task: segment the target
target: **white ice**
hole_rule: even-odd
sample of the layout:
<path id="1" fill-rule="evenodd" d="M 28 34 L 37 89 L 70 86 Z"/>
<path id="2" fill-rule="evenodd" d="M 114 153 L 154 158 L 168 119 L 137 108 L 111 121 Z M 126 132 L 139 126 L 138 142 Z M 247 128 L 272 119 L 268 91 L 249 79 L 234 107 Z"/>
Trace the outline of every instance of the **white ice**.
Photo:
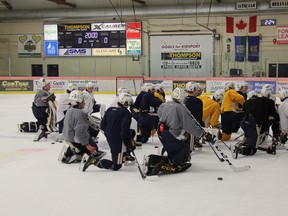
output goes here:
<path id="1" fill-rule="evenodd" d="M 26 121 L 35 121 L 31 111 L 31 106 L 34 95 L 30 94 L 0 94 L 1 103 L 0 108 L 0 205 L 0 216 L 77 216 L 82 215 L 115 216 L 119 215 L 128 216 L 171 216 L 181 215 L 186 216 L 259 216 L 286 215 L 288 200 L 288 151 L 278 146 L 276 155 L 269 155 L 262 151 L 258 151 L 254 156 L 249 157 L 240 155 L 238 159 L 232 159 L 230 152 L 221 142 L 217 142 L 222 151 L 227 155 L 235 167 L 250 165 L 252 169 L 242 172 L 233 172 L 226 162 L 221 163 L 217 158 L 208 144 L 204 145 L 203 149 L 192 153 L 192 167 L 184 173 L 171 175 L 161 175 L 156 182 L 142 180 L 136 166 L 124 166 L 120 171 L 102 170 L 92 166 L 85 173 L 78 171 L 79 164 L 63 164 L 57 160 L 63 143 L 51 144 L 51 140 L 33 142 L 34 133 L 18 133 L 17 124 Z M 142 161 L 144 155 L 157 154 L 159 141 L 155 134 L 142 148 L 135 151 L 139 161 Z M 107 106 L 113 101 L 114 95 L 95 95 L 97 102 L 105 103 Z M 100 148 L 108 153 L 105 157 L 110 158 L 109 149 L 102 133 L 100 136 Z M 234 138 L 240 135 L 241 131 L 232 137 Z M 230 145 L 234 140 L 225 143 Z M 222 182 L 216 179 L 222 177 Z"/>

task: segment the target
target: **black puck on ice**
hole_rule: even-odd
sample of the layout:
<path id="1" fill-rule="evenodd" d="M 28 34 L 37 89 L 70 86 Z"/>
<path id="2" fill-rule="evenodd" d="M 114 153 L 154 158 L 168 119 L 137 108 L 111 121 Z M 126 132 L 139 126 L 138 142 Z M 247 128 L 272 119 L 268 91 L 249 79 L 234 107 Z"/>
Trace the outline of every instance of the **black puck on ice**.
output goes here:
<path id="1" fill-rule="evenodd" d="M 154 145 L 154 148 L 158 148 L 157 144 L 155 147 Z"/>
<path id="2" fill-rule="evenodd" d="M 51 144 L 55 144 L 55 142 L 51 142 Z"/>
<path id="3" fill-rule="evenodd" d="M 220 181 L 224 179 L 221 177 L 216 178 Z"/>

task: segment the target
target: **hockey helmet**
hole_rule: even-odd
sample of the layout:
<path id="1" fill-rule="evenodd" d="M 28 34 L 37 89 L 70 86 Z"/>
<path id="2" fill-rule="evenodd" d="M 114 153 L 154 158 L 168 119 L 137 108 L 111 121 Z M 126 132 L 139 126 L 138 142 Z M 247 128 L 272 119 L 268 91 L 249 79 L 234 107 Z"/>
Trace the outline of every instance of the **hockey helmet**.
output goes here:
<path id="1" fill-rule="evenodd" d="M 227 91 L 230 89 L 235 89 L 235 85 L 234 82 L 228 81 L 227 81 L 224 86 L 224 90 Z"/>
<path id="2" fill-rule="evenodd" d="M 154 85 L 155 86 L 155 90 L 158 91 L 160 91 L 162 89 L 163 91 L 163 87 L 162 84 L 159 83 Z"/>
<path id="3" fill-rule="evenodd" d="M 278 93 L 279 93 L 280 100 L 283 101 L 284 101 L 284 99 L 288 97 L 288 93 L 287 90 L 283 89 L 281 89 L 281 91 L 280 89 Z"/>
<path id="4" fill-rule="evenodd" d="M 183 103 L 186 96 L 186 93 L 184 89 L 180 88 L 176 87 L 178 88 L 176 88 L 172 91 L 171 98 L 175 101 L 180 102 L 178 103 Z"/>
<path id="5" fill-rule="evenodd" d="M 200 96 L 204 90 L 204 84 L 202 83 L 197 83 L 198 85 L 198 96 Z"/>
<path id="6" fill-rule="evenodd" d="M 95 87 L 94 83 L 90 81 L 90 83 L 89 81 L 86 85 L 86 88 L 94 88 Z"/>
<path id="7" fill-rule="evenodd" d="M 118 97 L 118 103 L 122 104 L 123 106 L 127 108 L 128 107 L 133 103 L 133 101 L 132 96 L 128 93 L 121 93 Z"/>
<path id="8" fill-rule="evenodd" d="M 151 91 L 155 90 L 155 85 L 151 83 L 145 83 L 145 87 L 144 85 L 143 89 L 146 93 L 147 92 L 151 92 Z"/>
<path id="9" fill-rule="evenodd" d="M 258 93 L 256 91 L 252 90 L 253 91 L 249 91 L 247 95 L 247 99 L 249 99 L 253 97 L 258 96 Z"/>
<path id="10" fill-rule="evenodd" d="M 214 92 L 213 97 L 216 102 L 221 103 L 223 99 L 224 95 L 224 94 L 223 90 L 218 90 Z"/>
<path id="11" fill-rule="evenodd" d="M 38 85 L 42 88 L 51 83 L 50 82 L 50 81 L 44 78 L 40 78 L 38 82 Z"/>
<path id="12" fill-rule="evenodd" d="M 264 97 L 271 98 L 272 96 L 272 94 L 273 86 L 269 84 L 265 84 L 264 86 L 263 84 L 261 91 L 261 95 Z"/>
<path id="13" fill-rule="evenodd" d="M 78 104 L 79 103 L 83 102 L 84 98 L 85 97 L 83 92 L 78 90 L 75 90 L 71 92 L 69 97 L 69 101 L 72 106 L 73 104 L 73 106 Z"/>
<path id="14" fill-rule="evenodd" d="M 185 88 L 187 92 L 198 92 L 199 90 L 199 84 L 195 82 L 191 81 L 193 82 L 189 81 L 191 82 L 186 83 L 186 88 Z"/>
<path id="15" fill-rule="evenodd" d="M 74 90 L 77 90 L 77 85 L 73 83 L 69 83 L 67 89 L 68 90 L 71 92 Z"/>
<path id="16" fill-rule="evenodd" d="M 118 94 L 125 93 L 126 93 L 130 94 L 130 90 L 126 87 L 122 87 L 118 88 Z"/>
<path id="17" fill-rule="evenodd" d="M 250 85 L 248 82 L 242 81 L 244 82 L 240 82 L 238 85 L 239 90 L 246 88 L 248 89 Z"/>

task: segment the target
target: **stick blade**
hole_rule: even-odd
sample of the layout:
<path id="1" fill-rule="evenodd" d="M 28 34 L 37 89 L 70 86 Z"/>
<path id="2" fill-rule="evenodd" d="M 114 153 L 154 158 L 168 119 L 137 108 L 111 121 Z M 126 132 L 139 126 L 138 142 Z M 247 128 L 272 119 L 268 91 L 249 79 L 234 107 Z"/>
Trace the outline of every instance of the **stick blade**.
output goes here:
<path id="1" fill-rule="evenodd" d="M 150 181 L 158 181 L 158 175 L 153 175 L 151 176 L 147 176 L 146 175 L 145 180 Z"/>

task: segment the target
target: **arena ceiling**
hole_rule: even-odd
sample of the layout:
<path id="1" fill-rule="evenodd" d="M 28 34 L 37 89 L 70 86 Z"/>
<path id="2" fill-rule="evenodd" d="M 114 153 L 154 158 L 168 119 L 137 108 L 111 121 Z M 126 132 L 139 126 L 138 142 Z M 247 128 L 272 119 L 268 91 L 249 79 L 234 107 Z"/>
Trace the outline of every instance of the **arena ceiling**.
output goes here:
<path id="1" fill-rule="evenodd" d="M 0 10 L 33 10 L 54 9 L 77 8 L 81 9 L 90 8 L 95 8 L 128 7 L 132 7 L 134 3 L 135 7 L 159 6 L 173 5 L 177 6 L 181 5 L 185 6 L 186 5 L 206 4 L 211 2 L 212 4 L 227 3 L 234 3 L 238 0 L 24 0 L 1 0 L 2 4 L 0 4 Z"/>
<path id="2" fill-rule="evenodd" d="M 200 14 L 218 14 L 220 15 L 232 13 L 232 14 L 249 12 L 250 13 L 275 13 L 275 11 L 287 12 L 287 8 L 275 9 L 269 7 L 270 0 L 265 0 L 257 1 L 257 8 L 250 11 L 236 10 L 236 2 L 245 2 L 245 0 L 0 0 L 0 22 L 5 22 L 13 20 L 38 20 L 51 21 L 72 19 L 85 20 L 98 19 L 107 20 L 111 19 L 116 20 L 133 19 L 137 18 L 142 19 L 154 17 L 180 16 Z"/>

